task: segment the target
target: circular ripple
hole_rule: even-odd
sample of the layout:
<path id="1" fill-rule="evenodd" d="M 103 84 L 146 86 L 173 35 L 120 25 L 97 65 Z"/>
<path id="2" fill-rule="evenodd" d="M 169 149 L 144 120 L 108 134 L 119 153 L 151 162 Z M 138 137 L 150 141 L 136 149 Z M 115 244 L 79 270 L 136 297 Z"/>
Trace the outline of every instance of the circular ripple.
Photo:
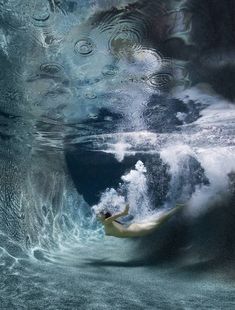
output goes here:
<path id="1" fill-rule="evenodd" d="M 116 75 L 118 71 L 118 67 L 114 65 L 107 65 L 103 68 L 102 73 L 104 76 L 112 76 Z"/>
<path id="2" fill-rule="evenodd" d="M 50 18 L 50 12 L 49 8 L 46 4 L 42 4 L 41 6 L 37 5 L 34 9 L 34 11 L 31 17 L 32 18 L 32 22 L 34 26 L 39 27 L 43 27 L 47 26 L 48 22 L 48 21 Z"/>
<path id="3" fill-rule="evenodd" d="M 89 119 L 93 119 L 94 120 L 98 118 L 98 115 L 94 113 L 89 113 L 88 116 Z"/>
<path id="4" fill-rule="evenodd" d="M 108 37 L 108 48 L 111 53 L 116 57 L 122 57 L 128 55 L 134 51 L 140 49 L 144 44 L 144 43 L 149 41 L 149 35 L 151 32 L 151 24 L 149 19 L 139 10 L 133 10 L 125 9 L 123 10 L 111 10 L 108 12 L 96 15 L 94 19 L 92 24 L 98 32 L 103 33 Z"/>
<path id="5" fill-rule="evenodd" d="M 150 74 L 160 70 L 163 65 L 164 67 L 166 63 L 167 63 L 165 59 L 163 59 L 161 55 L 154 50 L 148 49 L 140 49 L 142 50 L 135 51 L 133 54 L 132 63 L 133 63 L 142 67 L 141 68 L 142 72 L 149 72 L 148 76 Z"/>
<path id="6" fill-rule="evenodd" d="M 116 56 L 121 56 L 126 55 L 130 53 L 134 50 L 138 49 L 138 48 L 141 44 L 141 39 L 138 35 L 138 33 L 130 29 L 127 29 L 118 31 L 110 38 L 109 43 L 109 48 L 110 52 Z"/>
<path id="7" fill-rule="evenodd" d="M 110 52 L 116 56 L 122 56 L 127 54 L 133 51 L 140 49 L 144 41 L 147 41 L 148 37 L 149 29 L 149 25 L 146 21 L 141 14 L 131 14 L 125 15 L 124 13 L 121 17 L 117 16 L 115 23 L 112 28 L 112 33 L 108 43 Z"/>
<path id="8" fill-rule="evenodd" d="M 152 87 L 156 88 L 160 90 L 165 89 L 169 86 L 172 81 L 173 78 L 171 74 L 167 73 L 158 73 L 156 74 L 152 74 L 148 79 L 148 84 Z"/>
<path id="9" fill-rule="evenodd" d="M 32 18 L 36 21 L 40 21 L 38 22 L 43 21 L 41 22 L 48 20 L 50 16 L 50 14 L 47 8 L 42 8 L 42 9 L 38 11 L 38 10 L 34 12 L 34 15 L 33 13 Z"/>
<path id="10" fill-rule="evenodd" d="M 59 64 L 51 63 L 45 63 L 41 65 L 40 68 L 41 71 L 50 75 L 55 75 L 59 73 L 62 69 L 62 68 Z"/>
<path id="11" fill-rule="evenodd" d="M 87 38 L 86 38 L 78 40 L 75 44 L 74 49 L 74 50 L 76 54 L 79 54 L 83 56 L 87 56 L 92 54 L 95 48 L 95 44 L 93 43 L 91 39 Z"/>
<path id="12" fill-rule="evenodd" d="M 97 96 L 94 92 L 90 91 L 88 91 L 85 93 L 85 97 L 88 99 L 92 99 L 90 100 L 95 99 L 97 98 Z"/>

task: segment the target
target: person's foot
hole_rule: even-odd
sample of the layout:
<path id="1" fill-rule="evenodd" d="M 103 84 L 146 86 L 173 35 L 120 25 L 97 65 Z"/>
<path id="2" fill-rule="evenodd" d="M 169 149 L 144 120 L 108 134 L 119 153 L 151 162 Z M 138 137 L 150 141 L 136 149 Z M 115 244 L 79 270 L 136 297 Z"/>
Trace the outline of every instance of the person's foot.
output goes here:
<path id="1" fill-rule="evenodd" d="M 186 204 L 181 204 L 177 203 L 176 206 L 177 207 L 181 208 L 186 206 Z"/>
<path id="2" fill-rule="evenodd" d="M 184 204 L 176 204 L 176 207 L 174 209 L 175 211 L 179 211 L 185 207 L 187 206 Z"/>
<path id="3" fill-rule="evenodd" d="M 177 213 L 181 210 L 187 205 L 184 204 L 176 204 L 176 205 L 172 210 L 171 209 L 169 213 L 173 215 L 173 214 Z"/>

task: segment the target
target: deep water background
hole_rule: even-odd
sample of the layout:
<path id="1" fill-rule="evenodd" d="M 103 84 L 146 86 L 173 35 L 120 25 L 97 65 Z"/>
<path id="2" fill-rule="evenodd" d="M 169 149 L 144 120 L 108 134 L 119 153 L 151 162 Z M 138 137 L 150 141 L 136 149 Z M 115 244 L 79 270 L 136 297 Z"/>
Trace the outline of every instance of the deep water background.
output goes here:
<path id="1" fill-rule="evenodd" d="M 53 310 L 84 309 L 233 309 L 235 305 L 234 293 L 235 221 L 235 109 L 234 105 L 235 43 L 234 36 L 235 4 L 228 0 L 167 1 L 43 0 L 0 0 L 0 249 L 0 309 L 49 309 Z M 104 236 L 103 226 L 96 220 L 94 210 L 116 211 L 124 206 L 124 202 L 130 204 L 130 215 L 121 221 L 129 223 L 148 220 L 152 216 L 170 209 L 177 203 L 184 203 L 187 207 L 150 236 L 130 240 Z"/>

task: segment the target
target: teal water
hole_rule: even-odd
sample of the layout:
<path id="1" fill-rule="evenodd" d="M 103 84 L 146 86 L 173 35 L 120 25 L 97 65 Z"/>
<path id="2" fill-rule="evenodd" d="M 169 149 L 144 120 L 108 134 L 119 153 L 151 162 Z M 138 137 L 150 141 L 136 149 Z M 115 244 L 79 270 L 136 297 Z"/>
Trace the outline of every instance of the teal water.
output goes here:
<path id="1" fill-rule="evenodd" d="M 183 309 L 234 309 L 235 208 L 235 107 L 234 103 L 235 53 L 235 7 L 233 1 L 205 0 L 62 0 L 0 0 L 0 310 L 134 309 Z M 178 202 L 187 205 L 184 211 L 173 218 L 154 234 L 140 240 L 121 240 L 111 237 L 105 237 L 101 225 L 96 221 L 94 211 L 119 211 L 128 202 L 131 214 L 123 222 L 136 222 L 149 219 L 152 215 L 173 208 Z"/>
<path id="2" fill-rule="evenodd" d="M 22 259 L 13 263 L 9 256 L 5 266 L 1 265 L 1 309 L 55 309 L 59 310 L 70 309 L 168 309 L 233 309 L 235 305 L 234 293 L 235 289 L 233 282 L 234 274 L 232 267 L 226 277 L 223 272 L 213 268 L 206 268 L 193 266 L 183 267 L 181 263 L 168 264 L 164 263 L 156 265 L 149 264 L 130 253 L 134 246 L 132 242 L 120 240 L 111 237 L 99 240 L 87 242 L 81 246 L 75 245 L 69 249 L 65 249 L 52 253 L 44 253 L 40 260 L 34 259 Z"/>

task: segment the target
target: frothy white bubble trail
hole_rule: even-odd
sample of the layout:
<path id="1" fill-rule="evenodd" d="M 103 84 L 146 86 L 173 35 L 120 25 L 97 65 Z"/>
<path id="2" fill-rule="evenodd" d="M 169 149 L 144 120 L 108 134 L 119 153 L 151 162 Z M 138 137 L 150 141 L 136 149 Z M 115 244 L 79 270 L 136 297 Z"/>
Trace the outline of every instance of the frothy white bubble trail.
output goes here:
<path id="1" fill-rule="evenodd" d="M 234 130 L 235 108 L 233 103 L 216 94 L 210 86 L 205 84 L 201 84 L 194 87 L 184 90 L 177 88 L 173 90 L 172 97 L 177 98 L 187 104 L 191 102 L 201 107 L 200 117 L 194 122 L 187 126 L 183 126 L 181 132 L 161 133 L 154 133 L 146 131 L 124 132 L 86 137 L 93 147 L 93 149 L 113 154 L 119 162 L 124 160 L 125 156 L 143 154 L 160 154 L 162 160 L 169 165 L 169 171 L 171 175 L 171 189 L 177 186 L 178 179 L 184 168 L 183 164 L 189 157 L 193 158 L 200 164 L 204 171 L 206 177 L 209 181 L 209 185 L 197 185 L 196 189 L 188 203 L 190 214 L 195 215 L 207 209 L 209 205 L 213 204 L 228 188 L 228 174 L 235 171 L 235 142 L 233 134 Z M 140 217 L 149 212 L 150 205 L 147 193 L 146 171 L 140 169 L 140 162 L 138 162 L 135 168 L 121 178 L 122 182 L 117 189 L 108 189 L 103 193 L 99 204 L 93 207 L 94 212 L 99 212 L 103 210 L 113 212 L 117 212 L 124 208 L 127 201 L 130 205 L 130 213 L 136 217 Z M 128 105 L 126 113 L 131 116 L 135 106 L 137 113 L 135 120 L 135 128 L 144 128 L 138 122 L 142 109 L 141 102 L 147 101 L 150 93 L 143 94 L 135 90 L 137 96 L 131 95 L 133 104 Z M 121 89 L 124 93 L 125 86 Z M 143 59 L 140 57 L 139 62 Z M 142 98 L 137 100 L 136 97 Z"/>
<path id="2" fill-rule="evenodd" d="M 189 205 L 191 212 L 191 214 L 195 216 L 204 211 L 209 207 L 212 206 L 218 202 L 224 202 L 220 200 L 226 199 L 226 195 L 229 189 L 229 174 L 235 171 L 235 147 L 219 147 L 221 148 L 205 149 L 198 149 L 197 156 L 198 159 L 205 170 L 205 174 L 209 180 L 210 184 L 207 186 L 198 187 L 194 194 L 192 196 Z"/>
<path id="3" fill-rule="evenodd" d="M 176 185 L 178 175 L 184 167 L 182 166 L 183 160 L 189 156 L 193 157 L 200 163 L 204 170 L 205 175 L 209 181 L 209 185 L 197 185 L 196 190 L 188 203 L 188 213 L 193 216 L 196 216 L 204 212 L 211 206 L 219 202 L 225 197 L 228 190 L 229 182 L 229 175 L 231 172 L 235 172 L 235 147 L 198 148 L 192 149 L 187 145 L 182 144 L 178 145 L 173 145 L 163 149 L 160 154 L 163 161 L 169 165 L 172 177 L 171 182 L 171 187 Z"/>
<path id="4" fill-rule="evenodd" d="M 181 100 L 187 104 L 192 101 L 196 104 L 201 104 L 205 108 L 200 112 L 201 116 L 194 124 L 202 127 L 207 126 L 212 124 L 217 125 L 226 125 L 227 120 L 230 124 L 234 124 L 235 116 L 235 109 L 234 102 L 227 100 L 223 97 L 218 94 L 213 90 L 209 84 L 199 84 L 195 86 L 186 90 L 179 87 L 175 88 L 172 92 L 172 96 L 177 99 Z"/>
<path id="5" fill-rule="evenodd" d="M 118 189 L 116 190 L 112 188 L 105 191 L 102 195 L 99 203 L 92 208 L 96 215 L 97 213 L 110 211 L 113 214 L 124 210 L 127 203 L 130 207 L 129 213 L 136 219 L 146 217 L 150 212 L 150 203 L 147 191 L 148 191 L 146 175 L 147 171 L 142 161 L 138 160 L 136 164 L 134 169 L 129 172 L 121 177 L 122 183 L 120 183 Z"/>

